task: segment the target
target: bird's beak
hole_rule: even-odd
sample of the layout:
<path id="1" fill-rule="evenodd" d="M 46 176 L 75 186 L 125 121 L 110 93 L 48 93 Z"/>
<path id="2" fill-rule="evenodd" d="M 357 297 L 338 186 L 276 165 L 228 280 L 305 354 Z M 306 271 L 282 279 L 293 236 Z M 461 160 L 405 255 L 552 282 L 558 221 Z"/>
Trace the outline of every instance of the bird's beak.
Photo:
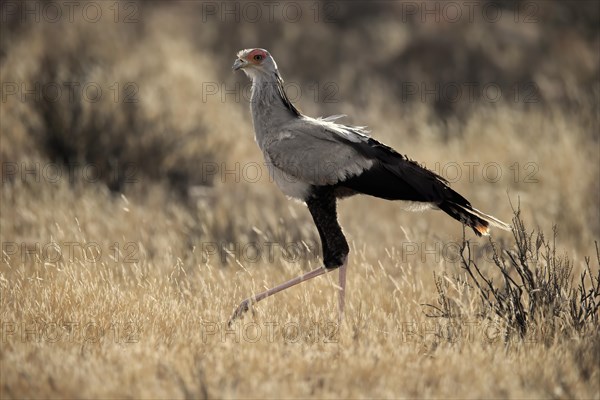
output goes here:
<path id="1" fill-rule="evenodd" d="M 233 70 L 236 71 L 246 66 L 248 63 L 246 60 L 239 58 L 237 59 L 236 59 L 232 67 Z"/>

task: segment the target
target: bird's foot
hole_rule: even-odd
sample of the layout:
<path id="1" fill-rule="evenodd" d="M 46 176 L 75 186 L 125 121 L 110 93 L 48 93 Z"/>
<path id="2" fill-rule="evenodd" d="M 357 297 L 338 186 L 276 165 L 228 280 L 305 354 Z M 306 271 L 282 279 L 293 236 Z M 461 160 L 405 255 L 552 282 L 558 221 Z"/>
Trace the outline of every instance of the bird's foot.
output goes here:
<path id="1" fill-rule="evenodd" d="M 228 326 L 231 327 L 232 323 L 236 320 L 243 316 L 250 308 L 252 304 L 252 299 L 244 299 L 246 300 L 242 301 L 235 311 L 231 317 L 228 322 Z"/>

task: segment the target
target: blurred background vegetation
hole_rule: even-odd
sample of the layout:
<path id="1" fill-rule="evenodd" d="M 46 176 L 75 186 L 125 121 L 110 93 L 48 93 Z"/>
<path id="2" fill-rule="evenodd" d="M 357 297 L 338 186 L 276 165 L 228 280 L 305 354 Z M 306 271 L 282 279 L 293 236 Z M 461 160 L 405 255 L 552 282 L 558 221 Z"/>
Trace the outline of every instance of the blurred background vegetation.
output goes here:
<path id="1" fill-rule="evenodd" d="M 419 1 L 291 2 L 268 7 L 258 3 L 137 1 L 80 3 L 71 10 L 52 2 L 4 2 L 2 12 L 1 34 L 3 214 L 14 212 L 14 192 L 29 189 L 35 198 L 48 187 L 46 166 L 64 169 L 61 177 L 74 176 L 62 190 L 74 194 L 84 186 L 107 187 L 114 196 L 122 192 L 145 201 L 151 188 L 190 212 L 193 227 L 211 218 L 202 213 L 224 204 L 236 207 L 239 187 L 220 192 L 209 189 L 233 182 L 221 173 L 236 162 L 263 162 L 254 146 L 248 107 L 249 84 L 243 74 L 232 74 L 230 66 L 238 49 L 263 46 L 273 54 L 297 105 L 310 115 L 349 114 L 345 122 L 370 126 L 375 136 L 430 167 L 459 162 L 463 176 L 455 185 L 485 211 L 496 205 L 502 218 L 511 218 L 505 192 L 513 199 L 519 197 L 536 222 L 559 223 L 575 240 L 597 238 L 600 232 L 599 203 L 599 29 L 600 12 L 597 1 L 479 1 L 467 6 L 452 2 Z M 478 169 L 474 179 L 467 179 L 464 162 L 499 163 L 504 178 L 499 182 L 483 179 Z M 214 235 L 235 241 L 234 216 L 228 216 Z M 188 226 L 187 237 L 202 235 Z M 27 175 L 27 168 L 36 170 L 38 179 Z M 4 221 L 3 234 L 15 231 Z M 94 180 L 84 176 L 92 164 Z M 198 198 L 207 209 L 198 210 Z"/>

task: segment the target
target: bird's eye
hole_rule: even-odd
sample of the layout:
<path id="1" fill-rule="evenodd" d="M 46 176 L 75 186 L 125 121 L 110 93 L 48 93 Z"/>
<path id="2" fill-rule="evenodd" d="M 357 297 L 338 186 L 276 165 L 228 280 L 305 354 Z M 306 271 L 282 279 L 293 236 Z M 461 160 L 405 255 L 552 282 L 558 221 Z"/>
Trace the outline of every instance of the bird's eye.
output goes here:
<path id="1" fill-rule="evenodd" d="M 253 58 L 255 59 L 253 60 L 259 61 L 263 59 L 263 56 L 259 54 L 257 56 L 256 54 Z"/>

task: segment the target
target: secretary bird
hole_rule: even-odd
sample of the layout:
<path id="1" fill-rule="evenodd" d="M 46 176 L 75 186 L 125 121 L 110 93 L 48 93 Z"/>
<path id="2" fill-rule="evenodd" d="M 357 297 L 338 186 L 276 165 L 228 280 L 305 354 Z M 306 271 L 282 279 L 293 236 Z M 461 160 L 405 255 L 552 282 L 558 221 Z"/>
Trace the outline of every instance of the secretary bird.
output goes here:
<path id="1" fill-rule="evenodd" d="M 364 127 L 349 126 L 335 122 L 340 116 L 315 119 L 302 114 L 292 103 L 286 95 L 276 62 L 266 50 L 259 48 L 240 50 L 232 67 L 235 72 L 241 69 L 252 81 L 251 109 L 256 141 L 262 151 L 271 176 L 285 195 L 300 200 L 306 204 L 317 228 L 322 246 L 324 267 L 320 267 L 268 290 L 245 299 L 231 316 L 230 323 L 245 313 L 252 304 L 300 283 L 339 268 L 339 319 L 344 315 L 346 270 L 349 247 L 337 220 L 336 203 L 337 199 L 359 194 L 364 194 L 390 200 L 404 200 L 413 209 L 439 208 L 453 218 L 472 228 L 477 236 L 488 235 L 490 226 L 508 230 L 510 226 L 493 217 L 473 208 L 467 200 L 449 187 L 445 179 L 370 137 Z"/>

